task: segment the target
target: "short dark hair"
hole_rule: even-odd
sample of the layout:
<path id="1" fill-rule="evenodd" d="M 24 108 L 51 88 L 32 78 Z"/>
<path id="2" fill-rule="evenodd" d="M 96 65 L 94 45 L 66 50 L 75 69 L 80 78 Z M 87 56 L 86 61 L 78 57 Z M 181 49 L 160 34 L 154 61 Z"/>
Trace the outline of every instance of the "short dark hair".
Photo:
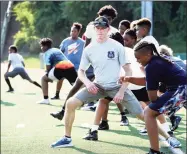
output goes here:
<path id="1" fill-rule="evenodd" d="M 53 47 L 52 46 L 52 42 L 53 43 L 52 39 L 48 38 L 42 38 L 39 43 L 41 44 L 39 45 L 46 46 L 49 48 Z"/>
<path id="2" fill-rule="evenodd" d="M 122 22 L 121 20 L 119 24 L 122 25 L 124 25 L 128 30 L 130 27 L 130 21 L 126 20 L 122 20 Z"/>
<path id="3" fill-rule="evenodd" d="M 12 45 L 8 48 L 13 49 L 17 54 L 17 47 L 14 45 Z"/>
<path id="4" fill-rule="evenodd" d="M 136 24 L 136 25 L 141 26 L 143 26 L 149 29 L 147 30 L 150 30 L 151 26 L 152 25 L 150 20 L 147 18 L 142 18 L 138 20 Z"/>
<path id="5" fill-rule="evenodd" d="M 128 29 L 123 33 L 129 35 L 131 38 L 136 39 L 137 39 L 137 36 L 135 31 L 133 30 L 135 29 Z"/>
<path id="6" fill-rule="evenodd" d="M 79 31 L 81 31 L 82 27 L 82 24 L 78 23 L 79 22 L 74 22 L 72 26 L 73 27 L 74 27 Z"/>
<path id="7" fill-rule="evenodd" d="M 112 17 L 112 19 L 116 18 L 118 13 L 117 13 L 116 9 L 115 9 L 110 5 L 106 5 L 101 8 L 100 9 L 97 14 L 100 16 L 102 16 L 106 15 Z"/>
<path id="8" fill-rule="evenodd" d="M 119 32 L 114 32 L 116 33 L 113 33 L 109 36 L 110 38 L 115 40 L 120 43 L 124 46 L 124 42 L 123 38 Z"/>

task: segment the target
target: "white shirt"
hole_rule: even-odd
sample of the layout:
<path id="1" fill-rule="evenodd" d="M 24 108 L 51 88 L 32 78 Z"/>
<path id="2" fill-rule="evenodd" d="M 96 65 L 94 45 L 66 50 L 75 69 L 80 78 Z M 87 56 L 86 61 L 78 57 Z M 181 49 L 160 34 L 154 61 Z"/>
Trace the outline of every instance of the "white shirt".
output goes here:
<path id="1" fill-rule="evenodd" d="M 128 58 L 131 64 L 132 74 L 133 77 L 145 77 L 144 73 L 142 72 L 140 68 L 141 66 L 137 61 L 134 55 L 134 50 L 130 48 L 126 47 L 125 48 L 125 52 L 126 52 L 125 54 Z M 129 89 L 132 90 L 137 90 L 142 88 L 146 86 L 141 86 L 130 83 L 128 86 Z M 125 72 L 123 68 L 122 67 L 120 74 L 120 75 L 124 76 L 125 74 Z"/>
<path id="2" fill-rule="evenodd" d="M 22 56 L 20 54 L 16 53 L 10 53 L 8 57 L 8 61 L 11 61 L 11 65 L 13 69 L 17 67 L 23 67 L 24 68 L 23 64 L 22 63 L 24 60 Z"/>
<path id="3" fill-rule="evenodd" d="M 85 34 L 84 35 L 89 39 L 91 39 L 91 41 L 96 41 L 97 36 L 95 31 L 94 26 L 93 24 L 89 24 L 86 28 Z M 118 29 L 114 28 L 115 27 L 110 26 L 110 31 L 109 29 L 108 36 L 109 36 L 113 33 L 119 32 Z"/>
<path id="4" fill-rule="evenodd" d="M 145 42 L 143 41 L 154 44 L 158 52 L 159 52 L 159 44 L 157 40 L 152 36 L 146 36 L 139 41 L 140 42 Z"/>

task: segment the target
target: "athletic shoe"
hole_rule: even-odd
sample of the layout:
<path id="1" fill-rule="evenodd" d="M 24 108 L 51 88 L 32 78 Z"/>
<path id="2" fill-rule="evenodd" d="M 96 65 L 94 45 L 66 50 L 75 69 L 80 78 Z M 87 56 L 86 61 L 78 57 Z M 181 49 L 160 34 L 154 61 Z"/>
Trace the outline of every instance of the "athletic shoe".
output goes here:
<path id="1" fill-rule="evenodd" d="M 97 141 L 98 139 L 98 131 L 97 130 L 93 131 L 92 132 L 90 128 L 89 131 L 85 137 L 82 138 L 86 140 L 90 140 Z"/>
<path id="2" fill-rule="evenodd" d="M 121 121 L 120 126 L 128 126 L 129 124 L 129 122 L 126 116 L 124 115 L 122 116 L 121 117 Z"/>
<path id="3" fill-rule="evenodd" d="M 55 96 L 50 99 L 54 100 L 59 100 L 60 98 L 60 97 L 55 95 Z"/>
<path id="4" fill-rule="evenodd" d="M 129 112 L 126 108 L 124 111 L 125 114 L 129 114 Z"/>
<path id="5" fill-rule="evenodd" d="M 14 91 L 13 87 L 12 89 L 10 89 L 6 92 L 14 92 Z"/>
<path id="6" fill-rule="evenodd" d="M 169 137 L 174 137 L 174 135 L 173 131 L 168 131 L 167 133 L 171 136 Z"/>
<path id="7" fill-rule="evenodd" d="M 91 111 L 95 112 L 95 111 L 97 107 L 98 106 L 93 105 L 95 106 L 91 106 L 90 109 Z"/>
<path id="8" fill-rule="evenodd" d="M 49 105 L 50 103 L 48 99 L 44 99 L 41 101 L 37 102 L 37 104 L 44 104 Z"/>
<path id="9" fill-rule="evenodd" d="M 179 116 L 174 116 L 176 117 L 172 120 L 171 121 L 172 125 L 171 130 L 174 131 L 177 129 L 180 122 L 182 118 Z"/>
<path id="10" fill-rule="evenodd" d="M 170 146 L 174 148 L 178 148 L 182 146 L 181 145 L 180 141 L 179 141 L 175 138 L 173 137 L 169 137 L 167 140 L 167 141 L 170 145 Z"/>
<path id="11" fill-rule="evenodd" d="M 139 134 L 144 136 L 148 135 L 147 130 L 146 128 L 145 128 L 141 130 L 140 129 Z"/>
<path id="12" fill-rule="evenodd" d="M 91 102 L 85 105 L 85 106 L 81 108 L 81 110 L 88 111 L 92 110 L 89 108 L 94 106 L 94 102 Z"/>
<path id="13" fill-rule="evenodd" d="M 151 150 L 147 153 L 145 154 L 164 154 L 166 153 L 160 152 L 152 152 Z"/>
<path id="14" fill-rule="evenodd" d="M 109 130 L 109 128 L 108 121 L 102 121 L 99 125 L 98 131 L 99 130 Z"/>
<path id="15" fill-rule="evenodd" d="M 63 109 L 62 111 L 53 113 L 50 113 L 51 116 L 59 120 L 62 120 L 64 116 L 64 112 L 65 112 Z"/>
<path id="16" fill-rule="evenodd" d="M 73 146 L 72 141 L 72 139 L 70 138 L 64 137 L 62 138 L 56 142 L 51 145 L 51 148 L 59 148 L 68 147 L 72 147 Z"/>

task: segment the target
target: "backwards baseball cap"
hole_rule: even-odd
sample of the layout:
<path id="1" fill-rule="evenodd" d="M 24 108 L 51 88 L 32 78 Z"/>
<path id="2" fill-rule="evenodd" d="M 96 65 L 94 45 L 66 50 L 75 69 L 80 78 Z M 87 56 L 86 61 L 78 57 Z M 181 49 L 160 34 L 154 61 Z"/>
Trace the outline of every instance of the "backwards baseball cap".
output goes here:
<path id="1" fill-rule="evenodd" d="M 94 26 L 97 27 L 97 26 L 104 27 L 109 27 L 109 22 L 107 18 L 103 16 L 100 16 L 96 18 L 94 22 Z"/>

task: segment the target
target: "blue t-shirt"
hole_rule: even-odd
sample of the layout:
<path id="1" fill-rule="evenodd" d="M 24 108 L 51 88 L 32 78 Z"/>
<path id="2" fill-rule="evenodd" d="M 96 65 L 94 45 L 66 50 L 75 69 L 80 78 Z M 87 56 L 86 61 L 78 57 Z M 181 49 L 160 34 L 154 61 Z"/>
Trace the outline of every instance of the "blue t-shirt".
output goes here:
<path id="1" fill-rule="evenodd" d="M 74 65 L 76 70 L 78 70 L 80 63 L 81 58 L 83 49 L 84 47 L 85 41 L 80 38 L 79 38 L 75 40 L 71 39 L 71 37 L 69 37 L 65 39 L 61 42 L 60 47 L 61 50 L 64 54 Z"/>
<path id="2" fill-rule="evenodd" d="M 60 49 L 69 60 L 73 63 L 76 70 L 77 71 L 78 71 L 82 55 L 83 49 L 84 49 L 85 41 L 80 38 L 79 38 L 75 40 L 71 39 L 71 37 L 69 37 L 67 38 L 62 41 L 60 45 Z M 87 76 L 89 76 L 93 75 L 93 70 L 92 65 L 91 68 L 90 66 L 86 72 Z"/>
<path id="3" fill-rule="evenodd" d="M 159 82 L 161 82 L 165 84 L 167 86 L 174 86 L 183 85 L 187 84 L 186 75 L 186 69 L 184 69 L 178 64 L 176 64 L 176 62 L 172 60 L 173 62 L 174 63 L 170 63 L 164 60 L 157 56 L 153 56 L 150 61 L 146 66 L 145 68 L 146 76 L 146 86 L 147 90 L 158 90 L 159 84 Z"/>
<path id="4" fill-rule="evenodd" d="M 44 53 L 44 58 L 46 66 L 47 65 L 51 65 L 49 66 L 53 67 L 58 63 L 61 61 L 68 60 L 65 55 L 61 52 L 62 51 L 56 48 L 51 48 L 49 49 Z"/>

